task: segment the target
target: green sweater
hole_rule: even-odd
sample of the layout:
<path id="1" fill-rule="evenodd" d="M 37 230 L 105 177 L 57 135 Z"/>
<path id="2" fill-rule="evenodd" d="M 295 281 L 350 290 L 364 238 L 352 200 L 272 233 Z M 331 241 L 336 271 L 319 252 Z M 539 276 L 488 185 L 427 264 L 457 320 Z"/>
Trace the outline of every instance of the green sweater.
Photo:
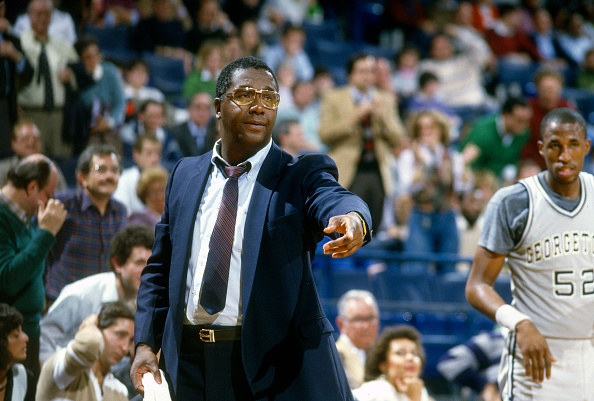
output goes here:
<path id="1" fill-rule="evenodd" d="M 8 303 L 18 309 L 24 316 L 23 329 L 32 340 L 39 340 L 40 332 L 39 324 L 44 306 L 45 292 L 43 282 L 43 276 L 45 268 L 45 260 L 56 239 L 49 231 L 32 227 L 27 228 L 4 204 L 0 203 L 0 301 Z"/>
<path id="2" fill-rule="evenodd" d="M 472 170 L 487 170 L 492 172 L 499 178 L 505 166 L 510 165 L 517 166 L 520 159 L 522 149 L 524 145 L 530 138 L 530 132 L 528 128 L 521 135 L 512 135 L 509 143 L 505 144 L 497 129 L 497 115 L 490 115 L 478 119 L 472 126 L 470 131 L 461 144 L 460 151 L 469 143 L 476 145 L 480 149 L 480 154 L 471 164 Z"/>

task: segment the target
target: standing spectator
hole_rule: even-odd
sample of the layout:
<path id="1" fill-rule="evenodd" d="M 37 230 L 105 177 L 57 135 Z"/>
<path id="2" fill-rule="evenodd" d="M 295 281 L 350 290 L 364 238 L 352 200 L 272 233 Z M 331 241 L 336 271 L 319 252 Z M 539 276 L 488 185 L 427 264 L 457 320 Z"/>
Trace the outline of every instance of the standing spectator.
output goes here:
<path id="1" fill-rule="evenodd" d="M 31 371 L 25 368 L 21 363 L 26 359 L 28 338 L 27 334 L 21 329 L 24 321 L 22 314 L 15 308 L 4 303 L 0 303 L 0 383 L 4 383 L 0 390 L 0 395 L 4 401 L 35 401 L 35 379 Z"/>
<path id="2" fill-rule="evenodd" d="M 11 32 L 11 26 L 9 21 L 5 18 L 6 10 L 6 5 L 4 0 L 0 0 L 0 157 L 6 157 L 10 155 L 9 148 L 9 139 L 13 132 L 13 127 L 17 119 L 17 91 L 30 82 L 33 76 L 33 68 L 25 55 L 23 54 L 20 39 Z"/>
<path id="3" fill-rule="evenodd" d="M 498 191 L 489 202 L 485 214 L 485 226 L 480 238 L 466 286 L 466 298 L 472 306 L 507 330 L 499 371 L 499 388 L 504 400 L 518 399 L 551 400 L 594 400 L 594 343 L 592 339 L 594 300 L 592 293 L 592 282 L 594 259 L 590 242 L 594 235 L 591 222 L 594 218 L 594 210 L 591 206 L 594 193 L 594 176 L 581 171 L 590 146 L 586 131 L 586 122 L 580 114 L 568 108 L 557 108 L 543 117 L 538 148 L 546 162 L 547 170 Z M 513 299 L 511 305 L 506 303 L 492 287 L 501 272 L 505 262 L 510 272 Z"/>
<path id="4" fill-rule="evenodd" d="M 41 133 L 35 124 L 29 120 L 21 119 L 15 125 L 12 131 L 11 140 L 11 148 L 14 155 L 8 158 L 0 160 L 0 187 L 7 183 L 8 173 L 12 167 L 18 164 L 25 157 L 41 152 Z M 59 167 L 55 165 L 58 176 L 58 182 L 56 190 L 63 191 L 67 189 L 67 183 Z"/>
<path id="5" fill-rule="evenodd" d="M 144 170 L 141 174 L 136 187 L 136 194 L 145 206 L 145 211 L 133 213 L 129 216 L 127 224 L 142 224 L 150 227 L 154 229 L 156 225 L 161 219 L 164 212 L 165 203 L 166 187 L 169 174 L 166 169 L 160 166 L 156 166 Z"/>
<path id="6" fill-rule="evenodd" d="M 562 97 L 562 93 L 564 84 L 564 79 L 563 75 L 555 70 L 548 68 L 543 68 L 536 72 L 534 80 L 536 85 L 536 96 L 528 101 L 532 111 L 532 116 L 530 124 L 530 138 L 523 147 L 522 152 L 521 159 L 530 159 L 537 162 L 542 170 L 546 167 L 545 162 L 539 153 L 538 146 L 538 142 L 540 139 L 540 125 L 543 118 L 546 114 L 556 108 L 565 107 L 575 109 L 575 105 L 568 100 Z"/>
<path id="7" fill-rule="evenodd" d="M 134 165 L 123 170 L 119 180 L 117 188 L 113 195 L 113 198 L 124 204 L 127 210 L 128 216 L 135 212 L 141 212 L 145 210 L 145 206 L 136 194 L 136 187 L 141 173 L 146 169 L 160 165 L 162 154 L 162 145 L 156 136 L 148 134 L 143 134 L 136 138 L 133 146 L 132 157 L 134 161 Z"/>
<path id="8" fill-rule="evenodd" d="M 478 0 L 473 2 L 472 7 L 472 14 L 473 26 L 476 30 L 482 34 L 484 34 L 488 29 L 492 27 L 499 17 L 499 12 L 494 0 Z"/>
<path id="9" fill-rule="evenodd" d="M 154 238 L 153 230 L 148 227 L 131 225 L 118 232 L 111 241 L 109 255 L 109 272 L 95 274 L 74 282 L 64 287 L 57 298 L 41 321 L 41 336 L 40 359 L 43 364 L 58 350 L 66 347 L 74 337 L 79 327 L 85 318 L 91 314 L 99 312 L 103 304 L 110 302 L 121 301 L 135 310 L 136 297 L 140 283 L 140 275 L 150 255 Z"/>
<path id="10" fill-rule="evenodd" d="M 39 324 L 44 306 L 43 276 L 45 269 L 45 259 L 56 240 L 56 236 L 63 224 L 66 217 L 64 206 L 59 200 L 50 199 L 57 184 L 57 174 L 53 163 L 44 156 L 37 154 L 25 158 L 9 171 L 7 184 L 1 188 L 0 198 L 0 293 L 3 301 L 17 308 L 24 316 L 23 329 L 29 338 L 29 349 L 25 366 L 33 372 L 36 379 L 39 374 L 39 346 L 40 328 Z M 37 228 L 31 224 L 31 218 L 37 217 Z"/>
<path id="11" fill-rule="evenodd" d="M 49 34 L 51 37 L 58 38 L 65 40 L 72 45 L 77 39 L 77 33 L 76 26 L 72 17 L 69 13 L 60 10 L 54 5 L 51 12 L 51 21 L 49 25 Z M 29 13 L 26 13 L 19 16 L 16 20 L 14 27 L 14 33 L 19 36 L 31 29 L 32 25 L 32 21 Z M 59 3 L 59 1 L 53 0 L 54 3 Z"/>
<path id="12" fill-rule="evenodd" d="M 68 63 L 73 63 L 78 59 L 73 46 L 64 39 L 50 35 L 48 30 L 50 22 L 53 5 L 51 0 L 33 0 L 29 3 L 28 14 L 31 24 L 31 29 L 22 33 L 20 38 L 23 52 L 32 64 L 34 71 L 34 77 L 30 84 L 26 86 L 19 92 L 18 101 L 23 108 L 26 117 L 32 120 L 42 131 L 42 142 L 43 153 L 52 158 L 67 159 L 72 155 L 72 145 L 64 140 L 62 133 L 63 123 L 63 107 L 65 103 L 65 83 L 70 83 L 72 75 L 70 70 L 66 67 Z"/>
<path id="13" fill-rule="evenodd" d="M 522 149 L 530 139 L 530 133 L 529 129 L 532 116 L 532 112 L 527 102 L 521 98 L 510 97 L 504 103 L 500 114 L 482 117 L 473 123 L 469 132 L 459 146 L 466 163 L 470 163 L 472 170 L 489 170 L 499 179 L 504 179 L 503 174 L 506 168 L 511 168 L 513 172 L 508 174 L 515 177 Z"/>
<path id="14" fill-rule="evenodd" d="M 292 63 L 298 80 L 309 81 L 313 78 L 314 70 L 310 60 L 304 49 L 306 34 L 305 30 L 299 26 L 289 24 L 283 30 L 279 44 L 271 46 L 264 50 L 262 57 L 271 68 L 276 71 L 281 63 Z"/>
<path id="15" fill-rule="evenodd" d="M 336 341 L 337 349 L 343 363 L 349 384 L 352 389 L 360 387 L 364 380 L 366 353 L 377 337 L 379 326 L 379 310 L 376 299 L 368 290 L 350 290 L 343 294 L 338 301 L 336 323 L 340 331 L 340 335 Z"/>
<path id="16" fill-rule="evenodd" d="M 487 197 L 487 191 L 483 191 L 476 183 L 473 189 L 464 192 L 459 195 L 459 210 L 456 216 L 456 223 L 458 231 L 459 243 L 458 255 L 462 258 L 472 258 L 474 254 L 484 222 L 484 215 L 483 217 L 484 208 L 489 199 Z M 465 272 L 469 270 L 469 265 L 465 262 L 459 262 L 456 266 L 456 270 Z M 480 174 L 474 179 L 482 178 Z"/>
<path id="17" fill-rule="evenodd" d="M 111 63 L 103 60 L 96 38 L 89 36 L 83 36 L 76 42 L 75 47 L 80 59 L 78 67 L 72 66 L 75 71 L 74 75 L 78 79 L 82 74 L 91 79 L 88 86 L 79 89 L 79 95 L 89 120 L 86 125 L 89 131 L 89 143 L 110 143 L 118 150 L 121 146 L 117 129 L 123 124 L 125 115 L 125 105 L 122 82 L 116 67 Z M 86 143 L 80 147 L 85 148 Z"/>
<path id="18" fill-rule="evenodd" d="M 198 156 L 211 150 L 217 137 L 216 120 L 214 119 L 213 98 L 209 93 L 203 92 L 197 92 L 191 98 L 187 106 L 188 115 L 189 117 L 187 121 L 175 127 L 171 130 L 179 146 L 182 156 Z"/>
<path id="19" fill-rule="evenodd" d="M 65 285 L 93 274 L 106 271 L 109 252 L 109 245 L 114 235 L 126 225 L 126 209 L 124 205 L 111 198 L 117 187 L 121 171 L 120 157 L 111 145 L 91 145 L 80 154 L 77 165 L 77 180 L 81 188 L 71 192 L 57 194 L 57 199 L 64 203 L 65 208 L 68 212 L 68 217 L 59 233 L 48 257 L 48 267 L 46 277 L 47 298 L 51 301 L 55 300 Z"/>
<path id="20" fill-rule="evenodd" d="M 182 91 L 185 98 L 188 102 L 194 93 L 201 92 L 206 92 L 214 97 L 215 93 L 216 80 L 224 64 L 222 43 L 214 40 L 204 41 L 199 50 L 196 59 L 194 71 L 187 76 L 183 83 Z"/>
<path id="21" fill-rule="evenodd" d="M 370 206 L 374 230 L 380 227 L 385 195 L 392 192 L 392 178 L 389 166 L 389 156 L 392 148 L 398 146 L 404 130 L 390 95 L 373 87 L 375 80 L 375 58 L 366 54 L 357 54 L 348 62 L 347 69 L 349 85 L 329 91 L 322 102 L 319 131 L 320 140 L 328 147 L 328 153 L 337 163 L 340 183 L 363 199 Z"/>
<path id="22" fill-rule="evenodd" d="M 426 389 L 423 381 L 420 377 L 425 363 L 425 354 L 421 341 L 421 335 L 414 327 L 406 325 L 399 325 L 384 329 L 369 351 L 365 369 L 365 383 L 353 392 L 359 401 L 398 401 L 402 400 L 419 401 L 433 401 Z"/>
<path id="23" fill-rule="evenodd" d="M 454 208 L 456 204 L 456 194 L 468 188 L 469 181 L 464 162 L 461 156 L 451 149 L 449 139 L 449 124 L 446 116 L 439 112 L 428 110 L 412 115 L 408 120 L 411 146 L 401 152 L 397 160 L 398 182 L 398 197 L 410 197 L 413 201 L 413 207 L 408 221 L 409 235 L 404 245 L 404 250 L 410 252 L 457 253 L 459 244 Z M 424 262 L 411 262 L 410 267 L 414 269 L 427 269 Z M 441 263 L 437 266 L 437 270 L 453 270 L 451 264 Z"/>
<path id="24" fill-rule="evenodd" d="M 126 304 L 117 301 L 103 305 L 98 315 L 93 314 L 84 320 L 74 338 L 65 349 L 58 350 L 43 366 L 37 389 L 36 400 L 41 401 L 48 401 L 57 399 L 95 401 L 105 400 L 116 401 L 128 401 L 128 391 L 125 385 L 116 378 L 111 371 L 111 367 L 116 364 L 128 353 L 134 337 L 134 313 Z"/>
<path id="25" fill-rule="evenodd" d="M 501 401 L 497 384 L 497 374 L 502 351 L 504 346 L 504 338 L 499 328 L 488 332 L 482 332 L 472 337 L 467 341 L 448 350 L 438 361 L 437 370 L 449 381 L 472 390 L 485 401 Z"/>

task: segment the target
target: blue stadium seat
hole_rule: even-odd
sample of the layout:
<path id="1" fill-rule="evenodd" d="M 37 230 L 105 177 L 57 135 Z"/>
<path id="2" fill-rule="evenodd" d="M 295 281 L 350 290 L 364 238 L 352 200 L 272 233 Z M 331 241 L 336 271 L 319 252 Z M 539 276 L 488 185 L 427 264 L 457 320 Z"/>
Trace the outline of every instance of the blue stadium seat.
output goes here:
<path id="1" fill-rule="evenodd" d="M 85 33 L 91 35 L 97 39 L 101 51 L 104 57 L 119 62 L 126 62 L 138 57 L 138 53 L 129 46 L 129 40 L 130 28 L 124 25 L 117 25 L 119 26 L 101 28 L 93 26 L 87 26 L 85 29 Z"/>
<path id="2" fill-rule="evenodd" d="M 464 292 L 467 278 L 467 274 L 458 272 L 449 272 L 436 277 L 436 294 L 439 300 L 443 302 L 463 303 L 467 303 Z"/>
<path id="3" fill-rule="evenodd" d="M 360 289 L 367 290 L 373 293 L 374 291 L 374 286 L 372 281 L 365 270 L 333 270 L 331 276 L 332 276 L 331 283 L 329 287 L 330 294 L 328 295 L 332 298 L 338 298 L 347 291 L 353 289 Z"/>
<path id="4" fill-rule="evenodd" d="M 398 301 L 427 302 L 432 301 L 432 277 L 424 273 L 404 273 L 390 269 L 382 273 L 378 274 L 378 291 L 377 295 L 378 299 Z"/>
<path id="5" fill-rule="evenodd" d="M 529 95 L 533 95 L 535 91 L 534 82 L 534 75 L 539 66 L 537 63 L 523 64 L 515 63 L 500 59 L 498 62 L 497 72 L 498 84 L 509 88 L 515 84 L 521 89 L 523 95 L 527 96 Z"/>
<path id="6" fill-rule="evenodd" d="M 145 53 L 142 57 L 149 67 L 150 75 L 150 80 L 149 85 L 153 86 L 159 89 L 167 96 L 179 96 L 182 90 L 183 83 L 186 76 L 183 61 L 179 59 L 172 58 L 155 55 L 151 53 Z"/>

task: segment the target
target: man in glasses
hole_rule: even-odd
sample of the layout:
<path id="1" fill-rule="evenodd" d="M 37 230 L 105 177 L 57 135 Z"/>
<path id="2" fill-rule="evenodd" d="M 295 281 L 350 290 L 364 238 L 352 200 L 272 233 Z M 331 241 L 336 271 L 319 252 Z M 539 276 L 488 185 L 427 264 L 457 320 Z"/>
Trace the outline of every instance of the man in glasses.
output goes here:
<path id="1" fill-rule="evenodd" d="M 46 278 L 46 295 L 50 303 L 55 300 L 64 286 L 70 283 L 94 274 L 108 271 L 109 245 L 113 237 L 126 225 L 127 209 L 122 203 L 111 198 L 118 185 L 121 169 L 121 159 L 112 145 L 91 145 L 84 150 L 79 157 L 76 169 L 76 177 L 81 188 L 70 192 L 60 193 L 56 197 L 63 202 L 68 214 L 68 218 L 57 236 L 56 243 L 49 254 Z"/>
<path id="2" fill-rule="evenodd" d="M 136 354 L 131 371 L 132 381 L 141 394 L 147 388 L 142 383 L 153 379 L 158 383 L 165 378 L 160 374 L 156 354 L 161 351 L 160 361 L 178 400 L 353 400 L 331 333 L 332 327 L 321 307 L 313 281 L 311 266 L 317 243 L 325 233 L 333 239 L 324 245 L 324 252 L 338 258 L 349 256 L 370 240 L 371 217 L 365 203 L 338 184 L 336 166 L 330 158 L 322 154 L 292 157 L 273 144 L 271 138 L 280 99 L 276 77 L 267 64 L 257 58 L 245 57 L 232 61 L 221 72 L 216 85 L 215 116 L 220 122 L 221 134 L 212 151 L 200 156 L 182 159 L 171 173 L 164 216 L 157 226 L 153 253 L 141 277 L 136 320 Z"/>

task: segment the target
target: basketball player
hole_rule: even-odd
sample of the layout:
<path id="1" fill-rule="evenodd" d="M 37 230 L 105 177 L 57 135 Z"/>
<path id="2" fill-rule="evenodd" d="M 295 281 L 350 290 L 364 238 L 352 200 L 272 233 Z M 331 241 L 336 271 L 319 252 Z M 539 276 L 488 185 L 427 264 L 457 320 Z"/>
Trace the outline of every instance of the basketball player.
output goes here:
<path id="1" fill-rule="evenodd" d="M 541 122 L 538 150 L 546 162 L 547 170 L 498 191 L 492 198 L 486 210 L 484 226 L 466 287 L 466 297 L 471 305 L 509 330 L 499 370 L 499 388 L 505 401 L 537 400 L 541 401 L 594 400 L 594 176 L 581 171 L 585 157 L 590 149 L 590 140 L 586 138 L 586 124 L 582 116 L 570 109 L 560 108 L 548 113 Z M 505 303 L 492 287 L 504 263 L 506 256 L 511 274 L 513 299 L 511 306 Z"/>

